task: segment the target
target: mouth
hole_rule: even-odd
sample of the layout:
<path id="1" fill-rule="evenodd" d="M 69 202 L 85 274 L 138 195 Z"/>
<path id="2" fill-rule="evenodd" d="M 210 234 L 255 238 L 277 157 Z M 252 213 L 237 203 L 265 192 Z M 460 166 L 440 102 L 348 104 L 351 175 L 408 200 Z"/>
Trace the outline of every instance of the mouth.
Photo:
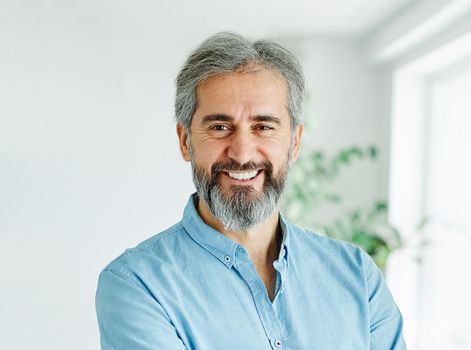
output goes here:
<path id="1" fill-rule="evenodd" d="M 237 171 L 239 172 L 233 171 L 224 171 L 222 172 L 230 178 L 237 181 L 238 182 L 249 182 L 257 177 L 262 171 L 260 170 L 253 170 L 249 171 Z"/>

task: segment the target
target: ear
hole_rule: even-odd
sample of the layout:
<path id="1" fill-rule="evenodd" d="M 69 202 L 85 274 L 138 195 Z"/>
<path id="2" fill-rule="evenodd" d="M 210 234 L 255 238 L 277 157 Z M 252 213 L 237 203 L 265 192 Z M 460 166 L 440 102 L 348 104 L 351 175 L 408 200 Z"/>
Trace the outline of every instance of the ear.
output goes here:
<path id="1" fill-rule="evenodd" d="M 302 137 L 303 133 L 304 126 L 301 124 L 296 127 L 293 143 L 293 147 L 292 152 L 291 159 L 293 162 L 298 158 L 301 142 Z"/>
<path id="2" fill-rule="evenodd" d="M 188 141 L 189 141 L 189 139 L 187 133 L 185 129 L 181 123 L 177 123 L 176 129 L 179 142 L 180 151 L 184 160 L 188 162 L 191 160 Z"/>

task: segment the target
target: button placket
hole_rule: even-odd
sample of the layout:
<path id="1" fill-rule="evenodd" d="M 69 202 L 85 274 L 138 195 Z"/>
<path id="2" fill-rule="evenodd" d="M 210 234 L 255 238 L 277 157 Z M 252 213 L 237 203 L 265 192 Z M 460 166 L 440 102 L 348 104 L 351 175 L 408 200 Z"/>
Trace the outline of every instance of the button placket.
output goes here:
<path id="1" fill-rule="evenodd" d="M 255 268 L 255 267 L 245 251 L 241 249 L 236 252 L 236 268 L 247 284 L 253 296 L 256 308 L 267 337 L 272 347 L 275 348 L 275 339 L 280 339 L 281 333 L 280 324 L 272 304 L 271 304 L 266 293 L 266 289 Z"/>

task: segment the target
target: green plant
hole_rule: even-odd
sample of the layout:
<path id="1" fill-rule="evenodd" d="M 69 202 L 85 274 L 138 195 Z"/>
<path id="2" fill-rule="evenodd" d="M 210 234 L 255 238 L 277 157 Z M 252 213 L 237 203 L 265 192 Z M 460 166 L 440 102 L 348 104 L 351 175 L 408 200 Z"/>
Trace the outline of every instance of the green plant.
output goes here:
<path id="1" fill-rule="evenodd" d="M 351 147 L 343 149 L 330 158 L 324 152 L 311 150 L 302 154 L 291 170 L 290 178 L 283 202 L 284 210 L 288 219 L 298 223 L 318 233 L 351 242 L 363 248 L 374 260 L 380 268 L 384 270 L 389 254 L 394 250 L 401 246 L 402 242 L 396 229 L 387 223 L 387 214 L 388 206 L 386 201 L 379 200 L 367 207 L 363 207 L 347 210 L 343 206 L 343 196 L 334 190 L 334 182 L 341 172 L 346 170 L 354 161 L 367 160 L 373 161 L 377 159 L 378 152 L 376 146 L 370 146 L 365 148 Z M 327 203 L 334 206 L 343 213 L 338 217 L 328 222 L 323 222 L 315 212 Z"/>

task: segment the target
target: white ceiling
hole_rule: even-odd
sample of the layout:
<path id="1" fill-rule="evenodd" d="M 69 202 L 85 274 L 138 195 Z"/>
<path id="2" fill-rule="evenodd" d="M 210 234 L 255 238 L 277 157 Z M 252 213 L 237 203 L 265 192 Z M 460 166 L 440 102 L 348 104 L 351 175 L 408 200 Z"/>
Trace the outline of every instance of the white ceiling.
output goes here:
<path id="1" fill-rule="evenodd" d="M 88 9 L 97 15 L 113 22 L 114 26 L 132 26 L 129 28 L 141 27 L 144 33 L 148 29 L 154 31 L 156 27 L 164 34 L 185 40 L 194 37 L 205 37 L 212 33 L 223 30 L 230 30 L 254 37 L 267 37 L 300 36 L 321 34 L 357 36 L 365 33 L 379 26 L 381 22 L 409 6 L 422 0 L 260 0 L 200 0 L 196 1 L 172 0 L 136 0 L 132 1 L 120 0 L 106 1 L 81 1 L 80 4 L 88 3 Z"/>
<path id="2" fill-rule="evenodd" d="M 62 46 L 81 45 L 87 46 L 94 42 L 99 42 L 108 47 L 121 46 L 129 49 L 153 46 L 160 48 L 162 53 L 185 51 L 217 31 L 234 31 L 253 39 L 266 38 L 306 37 L 317 35 L 361 36 L 379 28 L 385 21 L 412 5 L 426 0 L 225 0 L 78 0 L 0 0 L 0 47 L 22 49 L 21 41 L 34 36 L 37 47 L 51 47 L 55 49 Z M 80 43 L 62 42 L 66 38 L 82 40 Z"/>

